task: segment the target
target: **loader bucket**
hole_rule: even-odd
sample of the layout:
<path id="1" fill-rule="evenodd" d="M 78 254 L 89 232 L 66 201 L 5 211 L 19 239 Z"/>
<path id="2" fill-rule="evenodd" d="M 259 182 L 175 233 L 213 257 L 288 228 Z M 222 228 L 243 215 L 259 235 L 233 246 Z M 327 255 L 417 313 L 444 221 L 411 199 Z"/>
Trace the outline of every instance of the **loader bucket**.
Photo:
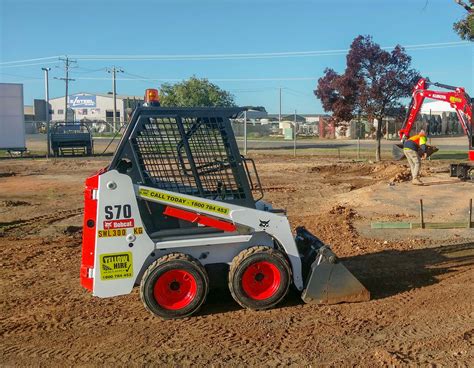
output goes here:
<path id="1" fill-rule="evenodd" d="M 307 281 L 306 287 L 302 294 L 302 298 L 305 303 L 326 304 L 335 304 L 343 302 L 358 302 L 370 300 L 370 293 L 355 277 L 343 264 L 338 262 L 332 263 L 323 262 L 318 264 L 318 261 L 315 261 L 312 266 Z"/>
<path id="2" fill-rule="evenodd" d="M 305 287 L 302 294 L 302 298 L 305 303 L 324 304 L 335 304 L 343 302 L 360 302 L 370 300 L 370 293 L 357 279 L 337 258 L 330 248 L 309 232 L 305 228 L 299 227 L 297 231 L 296 241 L 299 249 L 302 253 L 303 269 L 306 274 L 305 283 Z"/>

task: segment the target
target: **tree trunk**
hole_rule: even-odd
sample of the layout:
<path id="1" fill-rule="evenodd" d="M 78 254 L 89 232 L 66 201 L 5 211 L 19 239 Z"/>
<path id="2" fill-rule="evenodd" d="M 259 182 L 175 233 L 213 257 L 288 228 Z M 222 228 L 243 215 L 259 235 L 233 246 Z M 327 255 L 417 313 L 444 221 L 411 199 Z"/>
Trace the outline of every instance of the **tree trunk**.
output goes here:
<path id="1" fill-rule="evenodd" d="M 382 132 L 383 118 L 377 118 L 378 124 L 377 123 L 376 136 L 376 159 L 374 159 L 378 162 L 381 161 L 381 144 Z"/>

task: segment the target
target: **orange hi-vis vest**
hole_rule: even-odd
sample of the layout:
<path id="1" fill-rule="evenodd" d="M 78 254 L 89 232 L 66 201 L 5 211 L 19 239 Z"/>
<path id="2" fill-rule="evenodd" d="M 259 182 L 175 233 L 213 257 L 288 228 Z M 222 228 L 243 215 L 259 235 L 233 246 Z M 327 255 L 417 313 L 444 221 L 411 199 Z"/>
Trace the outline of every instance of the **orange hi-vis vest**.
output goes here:
<path id="1" fill-rule="evenodd" d="M 427 143 L 427 139 L 426 136 L 422 135 L 416 135 L 409 138 L 409 140 L 411 140 L 415 142 L 418 146 L 420 146 Z"/>
<path id="2" fill-rule="evenodd" d="M 404 150 L 413 150 L 418 151 L 419 148 L 427 143 L 427 139 L 426 136 L 417 134 L 409 138 L 404 144 Z"/>

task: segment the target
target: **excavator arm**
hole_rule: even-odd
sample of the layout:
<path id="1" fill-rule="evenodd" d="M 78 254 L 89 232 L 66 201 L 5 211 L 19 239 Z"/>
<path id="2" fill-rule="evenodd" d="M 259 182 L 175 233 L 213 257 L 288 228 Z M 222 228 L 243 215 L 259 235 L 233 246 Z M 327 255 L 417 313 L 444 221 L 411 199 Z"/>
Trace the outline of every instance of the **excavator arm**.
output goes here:
<path id="1" fill-rule="evenodd" d="M 402 128 L 399 132 L 400 139 L 403 141 L 410 137 L 410 132 L 420 110 L 425 98 L 442 101 L 449 103 L 451 107 L 455 109 L 459 121 L 463 129 L 464 133 L 468 136 L 469 142 L 469 159 L 474 161 L 474 143 L 471 99 L 464 88 L 451 86 L 439 83 L 431 83 L 429 79 L 421 78 L 414 88 L 408 112 Z M 449 91 L 436 91 L 428 89 L 432 85 Z"/>

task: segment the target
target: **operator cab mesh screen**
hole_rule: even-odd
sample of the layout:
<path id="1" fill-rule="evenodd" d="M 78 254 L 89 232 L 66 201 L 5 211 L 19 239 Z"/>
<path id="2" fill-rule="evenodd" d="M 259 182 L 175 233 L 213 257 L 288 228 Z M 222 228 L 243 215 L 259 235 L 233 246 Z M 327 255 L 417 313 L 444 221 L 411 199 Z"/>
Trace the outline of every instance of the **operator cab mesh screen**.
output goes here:
<path id="1" fill-rule="evenodd" d="M 237 162 L 231 153 L 225 130 L 223 126 L 223 119 L 218 117 L 147 117 L 137 130 L 131 141 L 138 160 L 145 184 L 166 190 L 217 200 L 232 200 L 245 199 L 245 192 L 236 172 Z"/>

